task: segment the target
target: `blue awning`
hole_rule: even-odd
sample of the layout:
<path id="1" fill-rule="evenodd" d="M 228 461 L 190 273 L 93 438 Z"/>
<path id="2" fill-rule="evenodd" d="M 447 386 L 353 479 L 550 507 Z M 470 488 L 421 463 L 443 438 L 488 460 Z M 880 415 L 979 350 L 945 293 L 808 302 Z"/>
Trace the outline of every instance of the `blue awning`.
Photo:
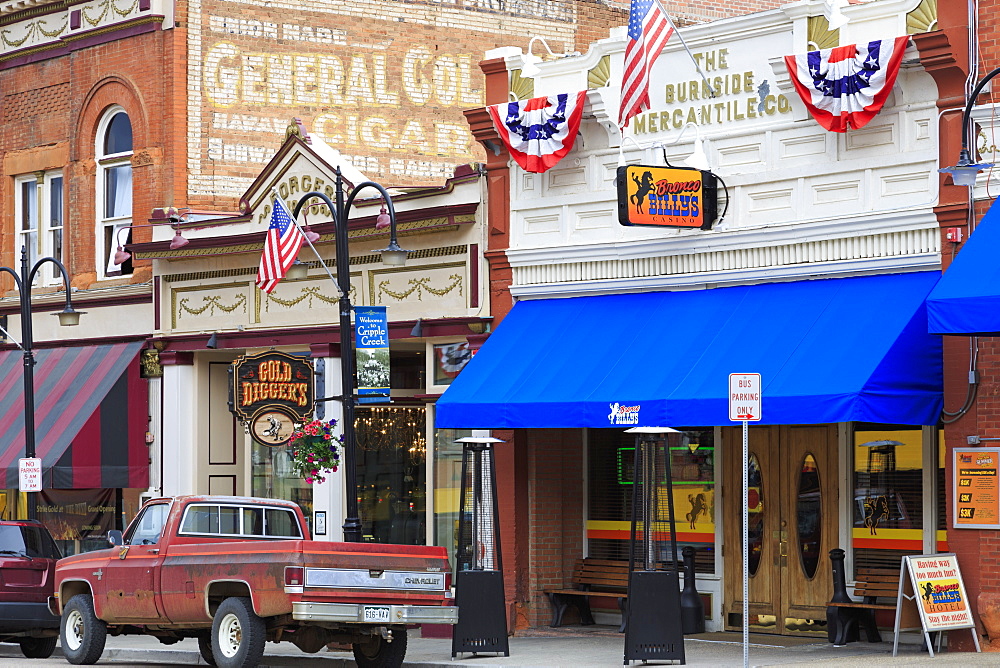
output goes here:
<path id="1" fill-rule="evenodd" d="M 929 295 L 927 301 L 929 331 L 938 334 L 1000 334 L 1000 263 L 997 259 L 1000 248 L 1000 209 L 995 202 L 960 250 Z"/>
<path id="2" fill-rule="evenodd" d="M 927 333 L 924 299 L 941 274 L 919 273 L 775 283 L 717 289 L 520 301 L 437 402 L 437 426 L 445 428 L 538 428 L 611 427 L 613 405 L 637 407 L 638 426 L 711 426 L 732 424 L 728 418 L 728 377 L 730 373 L 761 373 L 763 424 L 810 424 L 855 421 L 919 425 L 936 425 L 942 408 L 942 339 Z"/>

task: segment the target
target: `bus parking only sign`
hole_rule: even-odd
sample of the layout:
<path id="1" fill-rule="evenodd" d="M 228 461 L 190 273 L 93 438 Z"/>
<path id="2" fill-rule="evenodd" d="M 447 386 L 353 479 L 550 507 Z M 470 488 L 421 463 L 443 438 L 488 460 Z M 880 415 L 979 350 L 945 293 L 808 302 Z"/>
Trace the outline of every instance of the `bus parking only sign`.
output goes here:
<path id="1" fill-rule="evenodd" d="M 729 378 L 729 419 L 736 422 L 761 420 L 761 378 L 759 373 L 730 373 Z"/>

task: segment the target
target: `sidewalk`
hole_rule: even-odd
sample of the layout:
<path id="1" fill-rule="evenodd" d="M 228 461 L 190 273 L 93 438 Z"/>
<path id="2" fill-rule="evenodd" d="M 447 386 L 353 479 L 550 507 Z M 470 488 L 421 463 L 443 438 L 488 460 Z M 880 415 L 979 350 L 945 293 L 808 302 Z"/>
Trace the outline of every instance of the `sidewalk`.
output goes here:
<path id="1" fill-rule="evenodd" d="M 467 654 L 451 659 L 451 640 L 414 637 L 409 639 L 405 667 L 410 668 L 470 667 L 483 666 L 513 668 L 527 667 L 566 668 L 611 668 L 623 665 L 624 637 L 610 627 L 598 628 L 584 631 L 575 629 L 563 631 L 536 630 L 530 635 L 509 638 L 510 657 Z M 750 666 L 812 667 L 817 666 L 1000 666 L 1000 654 L 942 653 L 932 659 L 915 644 L 902 644 L 898 658 L 892 658 L 892 643 L 852 643 L 844 647 L 834 647 L 822 639 L 774 636 L 751 634 Z M 166 646 L 152 638 L 143 636 L 108 637 L 107 647 L 99 665 L 205 665 L 199 655 L 196 640 L 186 640 Z M 686 665 L 705 666 L 742 666 L 742 638 L 740 633 L 707 633 L 685 638 Z M 305 654 L 289 643 L 267 643 L 263 666 L 302 666 L 319 665 L 330 668 L 355 667 L 350 652 L 321 651 L 313 655 Z M 0 645 L 0 657 L 21 657 L 17 645 Z M 647 665 L 671 665 L 666 662 Z"/>

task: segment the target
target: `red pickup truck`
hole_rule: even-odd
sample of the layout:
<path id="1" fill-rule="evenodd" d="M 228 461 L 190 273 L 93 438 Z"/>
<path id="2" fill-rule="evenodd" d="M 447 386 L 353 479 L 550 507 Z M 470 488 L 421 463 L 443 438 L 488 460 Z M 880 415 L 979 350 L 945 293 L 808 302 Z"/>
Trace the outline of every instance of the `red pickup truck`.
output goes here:
<path id="1" fill-rule="evenodd" d="M 453 605 L 450 571 L 445 548 L 437 547 L 311 541 L 302 511 L 295 503 L 271 499 L 211 496 L 187 496 L 152 500 L 146 503 L 124 533 L 110 532 L 112 548 L 67 557 L 57 562 L 52 612 L 61 616 L 60 638 L 64 656 L 72 664 L 93 664 L 102 657 L 107 634 L 150 634 L 169 644 L 188 637 L 197 637 L 203 659 L 222 668 L 256 666 L 261 661 L 265 641 L 291 642 L 307 653 L 316 652 L 331 642 L 351 645 L 359 667 L 400 667 L 406 652 L 406 626 L 423 623 L 456 624 L 458 608 Z"/>

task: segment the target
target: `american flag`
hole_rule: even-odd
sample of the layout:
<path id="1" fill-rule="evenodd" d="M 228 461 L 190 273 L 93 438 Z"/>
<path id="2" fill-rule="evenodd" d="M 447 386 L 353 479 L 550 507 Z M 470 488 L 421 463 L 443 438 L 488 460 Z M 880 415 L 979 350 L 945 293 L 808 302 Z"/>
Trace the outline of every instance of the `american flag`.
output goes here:
<path id="1" fill-rule="evenodd" d="M 269 293 L 274 289 L 293 263 L 304 240 L 304 236 L 292 219 L 291 215 L 283 202 L 277 196 L 273 201 L 273 209 L 257 277 L 255 283 L 262 291 Z"/>
<path id="2" fill-rule="evenodd" d="M 650 108 L 649 99 L 649 70 L 673 32 L 673 26 L 657 0 L 632 0 L 628 28 L 628 40 L 625 51 L 619 126 L 627 127 L 630 118 Z"/>

